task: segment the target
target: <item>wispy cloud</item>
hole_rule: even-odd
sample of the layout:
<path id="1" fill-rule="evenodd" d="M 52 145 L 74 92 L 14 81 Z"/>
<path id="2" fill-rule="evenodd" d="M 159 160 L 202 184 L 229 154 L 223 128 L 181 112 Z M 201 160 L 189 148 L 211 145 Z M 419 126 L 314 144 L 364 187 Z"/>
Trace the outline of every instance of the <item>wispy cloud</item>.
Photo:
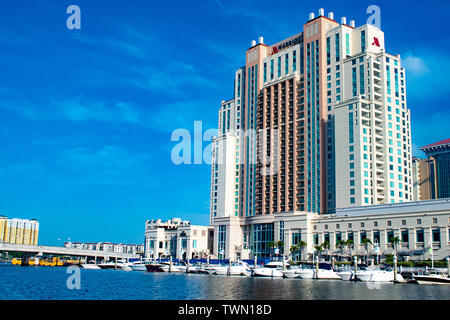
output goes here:
<path id="1" fill-rule="evenodd" d="M 139 123 L 142 115 L 138 109 L 130 103 L 124 102 L 108 102 L 98 101 L 80 96 L 64 100 L 50 99 L 43 103 L 35 104 L 25 101 L 6 100 L 0 101 L 0 107 L 17 112 L 29 120 L 41 121 L 54 120 L 62 120 L 74 122 L 87 122 L 124 123 L 134 124 Z"/>
<path id="2" fill-rule="evenodd" d="M 450 55 L 447 53 L 442 51 L 422 50 L 408 52 L 403 55 L 403 65 L 406 71 L 407 93 L 409 97 L 415 98 L 421 100 L 426 100 L 430 98 L 437 98 L 438 96 L 447 95 L 450 93 L 448 83 L 450 83 Z"/>

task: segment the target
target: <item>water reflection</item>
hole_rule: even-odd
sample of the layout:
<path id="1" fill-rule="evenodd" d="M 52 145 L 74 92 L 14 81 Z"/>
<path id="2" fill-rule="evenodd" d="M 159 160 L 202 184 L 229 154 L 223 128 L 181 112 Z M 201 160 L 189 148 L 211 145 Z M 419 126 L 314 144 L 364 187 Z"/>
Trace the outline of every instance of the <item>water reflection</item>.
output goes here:
<path id="1" fill-rule="evenodd" d="M 174 274 L 139 272 L 130 272 L 110 270 L 81 270 L 81 290 L 69 290 L 66 285 L 67 277 L 66 268 L 5 266 L 0 268 L 0 282 L 2 286 L 0 293 L 0 299 L 148 299 L 193 300 L 197 299 L 216 300 L 296 300 L 381 299 L 385 300 L 436 299 L 446 300 L 450 299 L 450 286 L 442 285 L 390 284 L 369 285 L 360 282 L 356 283 L 332 280 L 312 280 L 216 276 L 189 274 Z"/>

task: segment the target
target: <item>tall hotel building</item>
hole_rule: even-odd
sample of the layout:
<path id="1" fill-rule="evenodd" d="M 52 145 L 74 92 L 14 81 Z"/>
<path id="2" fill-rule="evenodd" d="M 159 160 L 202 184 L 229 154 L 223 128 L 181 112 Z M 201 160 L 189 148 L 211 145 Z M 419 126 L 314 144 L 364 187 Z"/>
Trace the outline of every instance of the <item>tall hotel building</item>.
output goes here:
<path id="1" fill-rule="evenodd" d="M 272 45 L 264 44 L 261 36 L 246 52 L 246 65 L 236 71 L 234 85 L 234 99 L 223 101 L 219 113 L 219 131 L 213 142 L 210 219 L 216 230 L 215 247 L 220 255 L 228 256 L 226 245 L 254 250 L 249 254 L 263 256 L 269 241 L 283 238 L 283 224 L 261 223 L 279 214 L 301 212 L 324 214 L 334 212 L 339 208 L 413 201 L 410 114 L 406 101 L 405 74 L 399 55 L 391 55 L 385 52 L 384 32 L 372 25 L 364 25 L 356 28 L 354 21 L 335 21 L 333 13 L 324 16 L 324 10 L 320 8 L 318 18 L 312 12 L 302 30 L 290 37 Z M 237 239 L 233 245 L 231 239 Z"/>

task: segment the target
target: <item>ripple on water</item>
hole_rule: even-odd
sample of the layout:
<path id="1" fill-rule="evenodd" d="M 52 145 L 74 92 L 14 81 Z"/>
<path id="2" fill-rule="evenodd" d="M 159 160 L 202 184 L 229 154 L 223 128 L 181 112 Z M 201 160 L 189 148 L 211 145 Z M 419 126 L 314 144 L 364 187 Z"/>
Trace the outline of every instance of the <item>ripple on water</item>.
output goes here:
<path id="1" fill-rule="evenodd" d="M 0 266 L 0 282 L 2 286 L 0 293 L 0 299 L 21 300 L 25 299 L 42 300 L 58 299 L 67 300 L 73 299 L 106 300 L 116 299 L 151 300 L 167 299 L 172 300 L 245 300 L 249 299 L 262 300 L 278 300 L 317 299 L 321 300 L 348 299 L 381 299 L 385 300 L 436 299 L 446 300 L 450 299 L 450 286 L 444 285 L 430 285 L 424 286 L 413 284 L 381 284 L 375 288 L 364 283 L 357 283 L 341 281 L 312 280 L 240 277 L 215 276 L 195 274 L 176 274 L 137 272 L 127 272 L 119 270 L 89 270 L 81 269 L 81 290 L 69 290 L 66 285 L 69 275 L 66 267 L 34 267 Z"/>

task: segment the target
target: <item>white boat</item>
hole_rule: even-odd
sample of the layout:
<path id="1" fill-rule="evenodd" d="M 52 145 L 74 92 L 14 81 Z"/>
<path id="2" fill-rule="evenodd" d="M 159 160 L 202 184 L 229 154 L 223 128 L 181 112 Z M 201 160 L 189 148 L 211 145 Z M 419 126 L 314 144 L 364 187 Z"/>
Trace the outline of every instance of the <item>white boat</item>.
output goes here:
<path id="1" fill-rule="evenodd" d="M 160 269 L 164 272 L 175 272 L 179 273 L 182 272 L 186 272 L 187 266 L 185 262 L 180 261 L 178 262 L 173 262 L 171 267 L 169 262 L 167 262 L 161 263 Z"/>
<path id="2" fill-rule="evenodd" d="M 355 277 L 354 267 L 350 266 L 347 266 L 346 269 L 341 269 L 341 270 L 336 272 L 337 274 L 342 280 L 347 281 L 355 281 L 357 280 Z M 360 264 L 357 266 L 358 270 L 364 270 L 369 266 L 365 264 L 364 264 Z"/>
<path id="3" fill-rule="evenodd" d="M 81 264 L 81 267 L 84 269 L 88 269 L 97 270 L 102 269 L 99 266 L 93 263 L 88 263 L 86 264 Z"/>
<path id="4" fill-rule="evenodd" d="M 132 271 L 146 271 L 146 263 L 141 261 L 136 261 L 128 265 Z"/>
<path id="5" fill-rule="evenodd" d="M 236 261 L 238 262 L 233 262 L 231 263 L 231 267 L 227 265 L 222 265 L 206 267 L 204 270 L 210 274 L 223 275 L 241 275 L 248 276 L 252 274 L 252 270 L 248 264 L 242 261 Z"/>
<path id="6" fill-rule="evenodd" d="M 288 269 L 283 271 L 283 276 L 286 278 L 296 278 L 300 277 L 300 274 L 297 273 L 297 269 Z"/>
<path id="7" fill-rule="evenodd" d="M 222 270 L 224 268 L 228 268 L 228 266 L 229 265 L 221 263 L 223 264 L 212 264 L 209 266 L 204 268 L 205 272 L 208 274 L 217 274 L 218 269 L 219 270 Z"/>
<path id="8" fill-rule="evenodd" d="M 447 273 L 439 270 L 433 269 L 429 269 L 426 274 L 417 275 L 413 275 L 413 279 L 417 281 L 420 284 L 450 284 L 450 278 Z"/>
<path id="9" fill-rule="evenodd" d="M 326 269 L 320 268 L 316 270 L 315 271 L 315 279 L 324 280 L 342 280 L 340 276 L 333 270 L 331 269 Z"/>
<path id="10" fill-rule="evenodd" d="M 354 276 L 354 271 L 347 270 L 345 271 L 341 271 L 337 272 L 337 275 L 343 280 L 347 281 L 351 281 L 355 279 Z"/>
<path id="11" fill-rule="evenodd" d="M 377 269 L 374 267 L 368 267 L 364 270 L 361 270 L 356 272 L 356 278 L 361 281 L 366 282 L 393 282 L 394 280 L 394 272 L 392 269 L 388 268 L 381 269 Z M 396 280 L 400 282 L 404 282 L 405 281 L 401 274 L 397 272 L 397 278 Z"/>
<path id="12" fill-rule="evenodd" d="M 207 273 L 205 269 L 207 267 L 206 264 L 202 263 L 196 263 L 192 265 L 188 265 L 187 270 L 188 273 Z"/>
<path id="13" fill-rule="evenodd" d="M 283 277 L 283 270 L 290 269 L 290 265 L 286 262 L 278 261 L 272 261 L 263 266 L 264 267 L 254 269 L 253 276 L 272 277 Z"/>
<path id="14" fill-rule="evenodd" d="M 302 280 L 303 279 L 314 279 L 315 274 L 315 270 L 310 268 L 306 268 L 304 269 L 298 269 L 296 272 Z"/>
<path id="15" fill-rule="evenodd" d="M 118 269 L 126 271 L 131 271 L 133 270 L 129 267 L 129 263 L 128 263 L 124 260 L 117 260 L 117 262 L 113 261 L 103 262 L 97 265 L 102 269 Z"/>

